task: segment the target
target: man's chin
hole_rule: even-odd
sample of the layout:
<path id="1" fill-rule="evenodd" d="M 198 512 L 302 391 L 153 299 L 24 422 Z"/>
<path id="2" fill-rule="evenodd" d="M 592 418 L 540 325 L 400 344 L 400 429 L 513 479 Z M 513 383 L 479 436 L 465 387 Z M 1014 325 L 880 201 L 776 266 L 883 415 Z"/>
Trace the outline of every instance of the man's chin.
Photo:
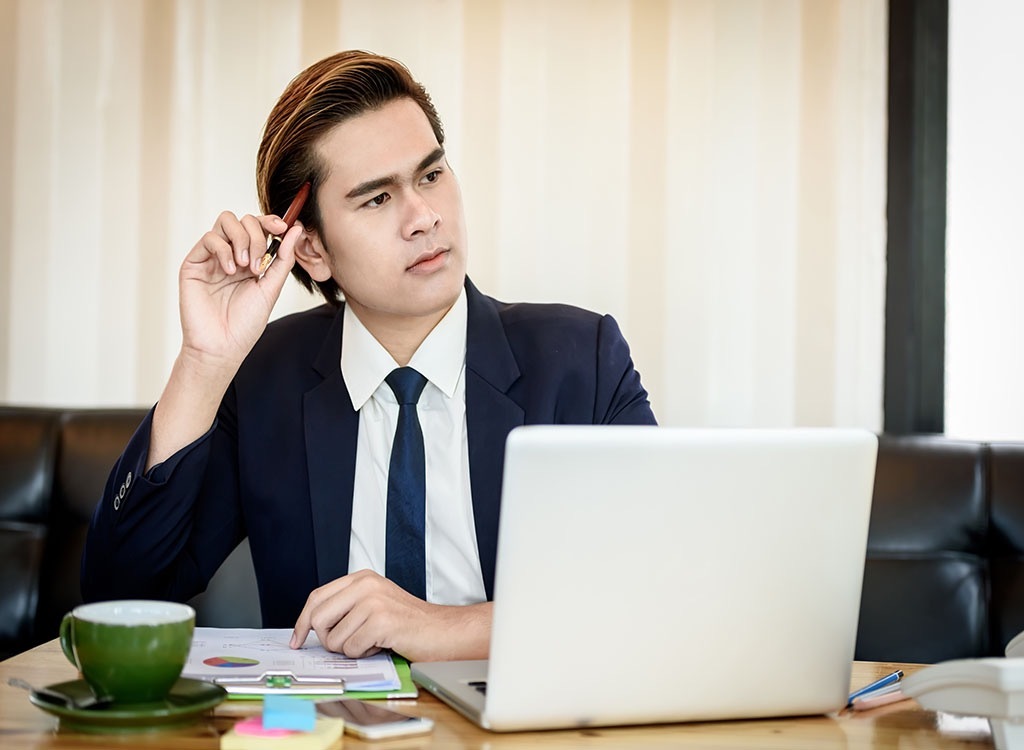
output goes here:
<path id="1" fill-rule="evenodd" d="M 441 319 L 456 302 L 464 287 L 466 275 L 463 273 L 455 278 L 450 277 L 437 284 L 415 284 L 395 291 L 393 296 L 367 305 L 346 294 L 347 303 L 366 325 L 371 318 L 386 319 L 396 322 L 404 319 L 410 321 L 433 318 L 435 323 Z"/>
<path id="2" fill-rule="evenodd" d="M 466 275 L 465 270 L 448 269 L 430 277 L 418 279 L 412 284 L 407 286 L 408 294 L 407 299 L 411 306 L 423 310 L 425 314 L 449 309 L 461 293 L 465 285 Z M 395 301 L 401 303 L 401 299 Z"/>
<path id="3" fill-rule="evenodd" d="M 450 310 L 457 300 L 463 289 L 465 281 L 464 273 L 459 285 L 440 290 L 433 294 L 425 295 L 412 305 L 415 310 L 410 310 L 410 314 L 423 317 L 436 316 L 440 318 Z"/>

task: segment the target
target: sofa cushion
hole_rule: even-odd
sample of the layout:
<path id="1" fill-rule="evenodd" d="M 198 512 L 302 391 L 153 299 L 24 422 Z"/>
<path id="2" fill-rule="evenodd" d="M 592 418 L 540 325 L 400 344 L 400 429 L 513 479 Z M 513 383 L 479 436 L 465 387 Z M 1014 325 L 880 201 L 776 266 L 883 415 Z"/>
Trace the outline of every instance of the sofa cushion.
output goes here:
<path id="1" fill-rule="evenodd" d="M 19 407 L 0 407 L 0 658 L 5 658 L 31 642 L 38 601 L 38 593 L 53 483 L 53 467 L 57 451 L 59 423 L 58 414 L 50 410 Z"/>
<path id="2" fill-rule="evenodd" d="M 865 660 L 928 663 L 970 655 L 982 655 L 989 651 L 989 623 L 984 559 L 959 553 L 937 553 L 924 556 L 873 556 L 866 561 L 855 658 Z"/>
<path id="3" fill-rule="evenodd" d="M 80 563 L 89 522 L 113 465 L 147 412 L 137 409 L 81 409 L 65 411 L 61 420 L 60 445 L 56 464 L 53 498 L 47 523 L 49 531 L 40 584 L 40 596 L 37 617 L 37 631 L 43 635 L 55 635 L 63 615 L 82 602 L 80 587 Z"/>
<path id="4" fill-rule="evenodd" d="M 33 633 L 33 624 L 37 606 L 39 578 L 46 530 L 42 524 L 10 521 L 0 521 L 0 659 L 4 659 L 20 651 L 23 645 L 30 643 Z"/>

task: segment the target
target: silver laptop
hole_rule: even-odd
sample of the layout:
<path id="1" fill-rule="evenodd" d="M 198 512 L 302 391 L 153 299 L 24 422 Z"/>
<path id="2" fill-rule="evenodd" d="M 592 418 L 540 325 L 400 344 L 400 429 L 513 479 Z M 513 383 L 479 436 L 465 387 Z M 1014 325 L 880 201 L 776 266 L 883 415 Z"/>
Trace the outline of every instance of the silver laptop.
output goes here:
<path id="1" fill-rule="evenodd" d="M 413 680 L 486 729 L 502 731 L 818 714 L 841 708 L 846 703 L 855 643 L 877 444 L 871 432 L 842 429 L 741 430 L 652 427 L 532 426 L 514 429 L 507 442 L 489 661 L 417 663 L 412 666 Z"/>

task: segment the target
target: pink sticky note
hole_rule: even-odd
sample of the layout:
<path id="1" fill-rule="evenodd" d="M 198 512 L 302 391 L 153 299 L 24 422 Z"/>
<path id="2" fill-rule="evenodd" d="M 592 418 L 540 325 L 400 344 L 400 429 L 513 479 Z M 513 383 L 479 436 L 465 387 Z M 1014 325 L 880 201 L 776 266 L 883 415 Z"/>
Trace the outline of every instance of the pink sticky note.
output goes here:
<path id="1" fill-rule="evenodd" d="M 297 733 L 293 731 L 285 729 L 265 729 L 263 726 L 262 716 L 258 715 L 240 721 L 234 725 L 235 732 L 240 735 L 259 737 L 279 738 L 288 736 Z"/>

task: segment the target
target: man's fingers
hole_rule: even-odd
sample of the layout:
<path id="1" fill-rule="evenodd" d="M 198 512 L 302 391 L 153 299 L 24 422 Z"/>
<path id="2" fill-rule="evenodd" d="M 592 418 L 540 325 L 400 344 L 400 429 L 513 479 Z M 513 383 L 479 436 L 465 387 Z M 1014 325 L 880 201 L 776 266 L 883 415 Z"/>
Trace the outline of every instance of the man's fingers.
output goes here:
<path id="1" fill-rule="evenodd" d="M 346 579 L 340 578 L 313 590 L 308 596 L 307 600 L 296 621 L 289 644 L 291 648 L 298 648 L 302 646 L 311 630 L 314 630 L 313 617 L 323 601 L 330 601 L 331 592 L 339 587 L 339 584 Z"/>
<path id="2" fill-rule="evenodd" d="M 309 616 L 307 611 L 309 606 L 308 601 L 306 607 L 302 610 L 296 623 L 289 644 L 290 648 L 295 649 L 300 648 L 304 643 L 310 631 Z"/>
<path id="3" fill-rule="evenodd" d="M 351 606 L 347 603 L 337 603 L 332 600 L 331 604 L 339 604 L 344 610 L 339 618 L 336 612 L 324 617 L 323 624 L 317 631 L 325 648 L 336 653 L 342 653 L 351 658 L 360 658 L 367 655 L 375 645 L 376 636 L 367 618 L 367 607 Z"/>
<path id="4" fill-rule="evenodd" d="M 212 229 L 204 235 L 196 247 L 201 247 L 209 254 L 215 256 L 226 274 L 233 275 L 239 267 L 248 268 L 254 275 L 258 275 L 259 265 L 265 253 L 268 236 L 285 232 L 286 226 L 282 219 L 274 215 L 260 216 L 246 215 L 241 219 L 229 211 L 224 211 L 218 217 Z M 282 284 L 291 266 L 293 255 L 289 255 L 284 265 L 288 266 L 280 276 Z"/>
<path id="5" fill-rule="evenodd" d="M 387 579 L 370 571 L 358 571 L 325 584 L 311 593 L 297 620 L 290 643 L 292 649 L 301 646 L 310 631 L 314 631 L 324 648 L 354 658 L 359 658 L 373 654 L 384 648 L 396 648 L 399 641 L 407 644 L 409 632 L 417 632 L 416 622 L 422 622 L 423 608 L 430 606 L 415 598 Z"/>
<path id="6" fill-rule="evenodd" d="M 252 259 L 262 256 L 266 240 L 262 225 L 257 218 L 251 215 L 247 215 L 242 218 L 241 223 L 247 234 L 248 239 L 244 247 L 239 246 L 235 248 L 235 259 L 239 266 L 248 266 L 252 269 Z"/>
<path id="7" fill-rule="evenodd" d="M 286 231 L 286 226 L 283 220 L 273 215 L 254 217 L 259 229 L 259 242 L 253 245 L 253 249 L 248 262 L 253 273 L 258 276 L 262 276 L 266 269 L 261 267 L 270 236 L 279 236 Z"/>
<path id="8" fill-rule="evenodd" d="M 220 214 L 214 226 L 213 232 L 223 237 L 231 247 L 227 259 L 218 254 L 225 272 L 229 274 L 234 274 L 238 263 L 237 258 L 249 253 L 250 240 L 248 232 L 239 219 L 232 212 L 226 211 Z M 248 264 L 242 263 L 243 266 Z"/>
<path id="9" fill-rule="evenodd" d="M 329 633 L 329 650 L 341 653 L 351 658 L 362 658 L 370 656 L 382 650 L 380 644 L 388 638 L 389 634 L 381 629 L 380 619 L 372 617 L 362 620 L 357 625 L 350 621 L 351 612 L 342 623 Z"/>
<path id="10" fill-rule="evenodd" d="M 278 251 L 277 256 L 265 271 L 262 279 L 270 284 L 275 294 L 279 294 L 285 283 L 294 264 L 294 253 L 296 245 L 303 233 L 302 225 L 296 224 L 285 234 Z M 262 257 L 257 259 L 254 265 L 258 267 Z"/>
<path id="11" fill-rule="evenodd" d="M 232 246 L 217 232 L 212 230 L 205 233 L 192 251 L 186 258 L 186 264 L 190 263 L 201 264 L 205 263 L 211 256 L 217 259 L 218 264 L 226 275 L 234 274 L 236 267 L 233 260 Z"/>
<path id="12" fill-rule="evenodd" d="M 282 218 L 272 214 L 259 216 L 258 218 L 265 235 L 279 235 L 285 231 L 287 226 Z"/>
<path id="13" fill-rule="evenodd" d="M 316 589 L 307 596 L 307 600 L 296 621 L 290 641 L 290 647 L 294 649 L 302 646 L 312 628 L 311 617 L 318 600 L 318 596 L 321 589 Z"/>
<path id="14" fill-rule="evenodd" d="M 310 614 L 310 627 L 315 631 L 323 646 L 329 650 L 338 651 L 339 649 L 331 647 L 336 643 L 341 644 L 352 630 L 360 624 L 362 618 L 354 611 L 359 599 L 353 596 L 350 589 L 342 588 L 323 598 L 312 607 Z"/>

